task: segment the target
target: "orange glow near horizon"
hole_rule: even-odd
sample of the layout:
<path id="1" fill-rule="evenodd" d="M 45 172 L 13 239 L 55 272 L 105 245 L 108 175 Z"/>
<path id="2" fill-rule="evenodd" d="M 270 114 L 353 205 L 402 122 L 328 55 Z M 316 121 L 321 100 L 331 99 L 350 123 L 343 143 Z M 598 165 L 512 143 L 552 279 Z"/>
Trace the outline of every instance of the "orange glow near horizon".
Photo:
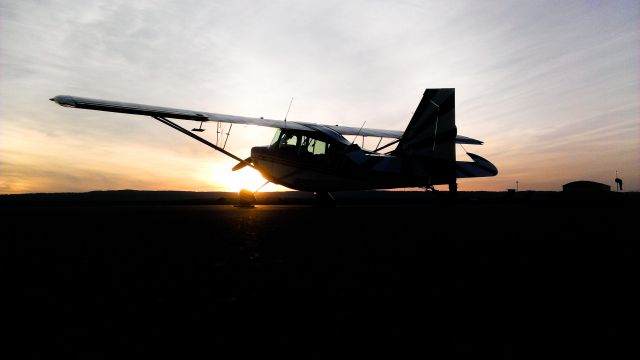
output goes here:
<path id="1" fill-rule="evenodd" d="M 257 170 L 247 167 L 246 167 L 234 172 L 229 167 L 218 164 L 212 164 L 205 174 L 202 175 L 208 177 L 209 181 L 221 191 L 238 192 L 243 189 L 254 191 L 263 185 L 266 181 Z M 272 191 L 282 191 L 291 190 L 280 186 L 270 183 L 259 189 L 263 192 Z"/>
<path id="2" fill-rule="evenodd" d="M 149 126 L 151 130 L 159 132 L 159 137 L 152 134 L 139 140 L 122 140 L 106 136 L 89 137 L 85 134 L 70 136 L 60 136 L 38 129 L 11 126 L 5 122 L 2 126 L 0 149 L 3 155 L 0 161 L 0 194 L 47 192 L 76 192 L 129 189 L 142 190 L 221 191 L 237 192 L 242 189 L 254 191 L 266 182 L 257 171 L 247 167 L 235 172 L 230 169 L 237 163 L 203 146 L 188 141 L 160 127 Z M 514 154 L 516 150 L 512 145 L 511 152 L 496 152 L 496 148 L 508 147 L 490 142 L 486 145 L 473 150 L 495 163 L 500 172 L 497 177 L 466 179 L 459 179 L 459 191 L 504 191 L 509 188 L 515 188 L 518 180 L 520 190 L 560 191 L 563 183 L 585 179 L 598 181 L 615 187 L 614 180 L 616 167 L 607 163 L 608 159 L 575 158 L 551 159 L 548 153 L 528 154 L 526 163 Z M 273 129 L 254 129 L 248 127 L 237 132 L 229 150 L 244 157 L 252 146 L 263 144 L 271 135 Z M 638 173 L 620 167 L 619 174 L 625 181 L 625 190 L 635 191 L 634 180 Z M 262 192 L 292 190 L 275 184 L 269 184 L 261 188 Z M 467 160 L 463 154 L 459 154 L 459 160 Z M 436 186 L 440 190 L 446 190 L 447 186 Z"/>
<path id="3" fill-rule="evenodd" d="M 76 192 L 129 189 L 144 190 L 221 191 L 237 192 L 242 189 L 254 191 L 266 182 L 256 170 L 246 167 L 235 172 L 231 171 L 236 162 L 197 144 L 192 143 L 160 127 L 150 128 L 160 132 L 162 138 L 149 137 L 146 143 L 130 140 L 125 141 L 104 136 L 88 139 L 84 134 L 62 137 L 37 129 L 11 126 L 5 123 L 2 127 L 0 150 L 3 155 L 0 161 L 0 194 L 47 192 Z M 609 159 L 550 159 L 548 153 L 530 154 L 526 163 L 512 153 L 494 151 L 505 144 L 490 144 L 473 150 L 495 163 L 500 172 L 497 177 L 466 179 L 459 179 L 459 191 L 504 191 L 509 188 L 515 188 L 518 180 L 520 190 L 560 191 L 562 184 L 572 181 L 586 179 L 598 181 L 615 187 L 614 180 L 616 167 L 606 163 Z M 243 156 L 252 145 L 260 145 L 270 136 L 272 129 L 256 131 L 248 127 L 235 135 L 237 140 L 230 151 Z M 635 191 L 634 177 L 639 173 L 621 168 L 619 175 L 625 180 L 625 190 Z M 261 188 L 262 192 L 292 190 L 275 184 L 269 184 Z M 446 190 L 447 186 L 436 186 L 441 190 Z M 459 155 L 459 160 L 466 160 L 464 156 Z"/>

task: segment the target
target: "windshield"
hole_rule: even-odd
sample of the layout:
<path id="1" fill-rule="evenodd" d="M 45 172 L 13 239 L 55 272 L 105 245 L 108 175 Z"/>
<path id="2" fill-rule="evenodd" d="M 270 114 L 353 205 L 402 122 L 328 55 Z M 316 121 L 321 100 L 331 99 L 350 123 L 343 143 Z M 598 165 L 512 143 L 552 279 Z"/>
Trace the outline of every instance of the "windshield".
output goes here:
<path id="1" fill-rule="evenodd" d="M 277 147 L 278 142 L 279 144 L 279 139 L 281 135 L 281 129 L 278 128 L 275 133 L 270 144 L 270 147 L 275 148 L 273 147 Z"/>

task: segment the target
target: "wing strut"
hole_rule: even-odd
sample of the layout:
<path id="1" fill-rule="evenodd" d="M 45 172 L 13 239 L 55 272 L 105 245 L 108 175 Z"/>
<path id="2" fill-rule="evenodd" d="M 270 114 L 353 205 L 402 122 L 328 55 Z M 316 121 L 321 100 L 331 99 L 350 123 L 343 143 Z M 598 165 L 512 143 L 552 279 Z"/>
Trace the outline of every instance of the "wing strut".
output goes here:
<path id="1" fill-rule="evenodd" d="M 374 151 L 374 152 L 378 152 L 379 151 L 395 144 L 399 142 L 400 140 L 401 139 L 397 139 L 381 147 L 376 148 Z"/>
<path id="2" fill-rule="evenodd" d="M 153 118 L 170 127 L 201 142 L 210 147 L 250 167 L 255 168 L 251 163 L 236 156 L 220 147 L 193 133 L 184 128 L 163 117 L 157 116 L 153 116 Z"/>

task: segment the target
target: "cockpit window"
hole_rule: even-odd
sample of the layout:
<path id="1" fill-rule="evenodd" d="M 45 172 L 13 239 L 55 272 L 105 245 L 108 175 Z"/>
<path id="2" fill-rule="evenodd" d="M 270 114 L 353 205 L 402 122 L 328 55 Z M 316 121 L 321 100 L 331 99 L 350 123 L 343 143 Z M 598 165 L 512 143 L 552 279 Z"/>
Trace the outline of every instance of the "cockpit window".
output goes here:
<path id="1" fill-rule="evenodd" d="M 284 145 L 293 147 L 297 146 L 298 135 L 284 133 L 280 141 L 281 146 Z"/>
<path id="2" fill-rule="evenodd" d="M 294 154 L 299 158 L 314 161 L 327 161 L 329 153 L 333 151 L 333 145 L 322 140 L 318 140 L 314 135 L 310 136 L 308 132 L 302 132 L 284 129 L 278 129 L 272 140 L 270 147 L 273 149 L 277 149 L 284 153 Z"/>
<path id="3" fill-rule="evenodd" d="M 287 132 L 283 132 L 279 140 L 278 149 L 290 153 L 295 153 L 297 148 L 298 144 L 299 135 L 293 134 Z"/>
<path id="4" fill-rule="evenodd" d="M 322 141 L 315 139 L 309 139 L 309 143 L 307 147 L 308 152 L 315 155 L 321 155 L 326 154 L 327 144 L 323 141 Z"/>
<path id="5" fill-rule="evenodd" d="M 270 144 L 270 147 L 274 148 L 275 146 L 276 148 L 279 143 L 279 141 L 281 134 L 281 129 L 278 128 L 275 133 L 273 138 Z"/>

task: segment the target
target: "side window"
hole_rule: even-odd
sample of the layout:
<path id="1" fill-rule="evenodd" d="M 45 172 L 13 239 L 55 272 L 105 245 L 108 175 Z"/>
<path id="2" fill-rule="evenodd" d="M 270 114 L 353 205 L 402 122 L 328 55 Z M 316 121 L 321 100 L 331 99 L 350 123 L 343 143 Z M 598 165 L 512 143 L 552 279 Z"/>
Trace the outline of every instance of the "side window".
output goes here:
<path id="1" fill-rule="evenodd" d="M 303 135 L 300 147 L 299 154 L 302 156 L 309 157 L 309 159 L 318 160 L 323 160 L 327 151 L 327 144 L 323 141 L 312 138 Z"/>
<path id="2" fill-rule="evenodd" d="M 291 135 L 286 138 L 286 145 L 289 146 L 295 147 L 297 145 L 297 141 L 298 137 L 297 135 Z"/>
<path id="3" fill-rule="evenodd" d="M 322 155 L 326 154 L 327 144 L 324 142 L 319 140 L 313 139 L 312 140 L 313 144 L 310 144 L 311 149 L 310 147 L 309 151 L 315 155 Z"/>
<path id="4" fill-rule="evenodd" d="M 279 143 L 279 149 L 288 152 L 295 152 L 299 136 L 294 134 L 286 133 L 285 131 L 280 138 Z"/>

